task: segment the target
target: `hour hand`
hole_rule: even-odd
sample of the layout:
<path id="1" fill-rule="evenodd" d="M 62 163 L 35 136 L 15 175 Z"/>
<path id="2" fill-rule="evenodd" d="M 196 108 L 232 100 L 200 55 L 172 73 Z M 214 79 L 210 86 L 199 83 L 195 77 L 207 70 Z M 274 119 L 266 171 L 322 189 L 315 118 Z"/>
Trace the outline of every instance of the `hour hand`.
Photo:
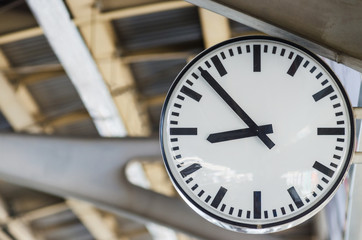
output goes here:
<path id="1" fill-rule="evenodd" d="M 229 131 L 222 132 L 210 134 L 207 139 L 210 143 L 215 143 L 232 140 L 245 138 L 250 137 L 257 136 L 258 133 L 249 128 L 243 128 L 245 129 L 240 129 Z M 273 133 L 272 124 L 267 124 L 269 125 L 265 125 L 259 126 L 259 131 L 263 132 L 264 134 L 268 134 Z"/>

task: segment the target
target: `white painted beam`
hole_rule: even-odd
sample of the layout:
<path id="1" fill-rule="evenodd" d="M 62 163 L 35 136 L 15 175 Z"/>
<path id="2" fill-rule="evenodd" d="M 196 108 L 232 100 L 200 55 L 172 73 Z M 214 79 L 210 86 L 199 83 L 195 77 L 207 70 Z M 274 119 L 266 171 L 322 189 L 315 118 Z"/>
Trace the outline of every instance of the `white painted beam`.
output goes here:
<path id="1" fill-rule="evenodd" d="M 75 87 L 86 108 L 91 116 L 100 135 L 105 136 L 126 136 L 127 132 L 122 120 L 119 115 L 117 109 L 98 69 L 82 38 L 79 33 L 77 28 L 71 20 L 69 14 L 63 1 L 59 0 L 47 1 L 49 0 L 27 0 L 28 4 L 39 24 L 41 26 L 48 41 Z"/>

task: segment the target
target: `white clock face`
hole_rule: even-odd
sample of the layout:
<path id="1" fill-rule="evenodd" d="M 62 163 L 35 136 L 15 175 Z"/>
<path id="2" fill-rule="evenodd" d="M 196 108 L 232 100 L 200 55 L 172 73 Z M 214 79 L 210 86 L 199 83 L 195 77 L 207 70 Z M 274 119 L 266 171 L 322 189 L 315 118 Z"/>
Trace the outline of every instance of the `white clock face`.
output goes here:
<path id="1" fill-rule="evenodd" d="M 269 37 L 245 37 L 230 40 L 217 45 L 203 52 L 187 65 L 178 76 L 172 86 L 166 99 L 161 118 L 161 142 L 164 161 L 168 172 L 177 190 L 190 206 L 203 217 L 216 224 L 232 230 L 251 233 L 264 233 L 285 229 L 308 219 L 329 201 L 343 178 L 349 165 L 354 144 L 354 122 L 350 104 L 346 94 L 337 78 L 321 60 L 307 50 L 288 42 Z"/>

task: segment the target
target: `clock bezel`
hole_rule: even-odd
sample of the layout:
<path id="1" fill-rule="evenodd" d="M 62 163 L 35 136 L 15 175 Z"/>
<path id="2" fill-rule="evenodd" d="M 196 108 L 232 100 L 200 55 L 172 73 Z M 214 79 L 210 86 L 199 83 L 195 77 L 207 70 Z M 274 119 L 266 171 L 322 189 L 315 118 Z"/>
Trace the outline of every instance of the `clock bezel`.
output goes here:
<path id="1" fill-rule="evenodd" d="M 191 208 L 213 223 L 232 230 L 249 233 L 263 233 L 279 231 L 286 229 L 301 223 L 310 218 L 326 205 L 335 194 L 338 187 L 346 176 L 351 163 L 352 156 L 354 152 L 355 138 L 355 122 L 351 104 L 348 96 L 342 84 L 336 75 L 324 61 L 311 51 L 299 45 L 284 39 L 268 36 L 246 36 L 242 37 L 237 37 L 219 43 L 201 52 L 182 69 L 173 82 L 167 94 L 162 108 L 160 122 L 160 141 L 162 157 L 169 176 L 177 190 L 182 197 L 188 204 Z M 309 208 L 298 214 L 287 219 L 266 224 L 254 224 L 231 221 L 208 211 L 197 203 L 185 192 L 176 179 L 171 171 L 165 152 L 163 140 L 164 133 L 163 132 L 164 120 L 167 106 L 168 106 L 171 96 L 175 88 L 189 69 L 193 67 L 199 60 L 213 51 L 226 45 L 243 41 L 249 41 L 251 40 L 264 40 L 289 45 L 303 52 L 321 65 L 330 75 L 338 87 L 344 99 L 349 117 L 350 130 L 349 141 L 349 148 L 346 156 L 346 160 L 338 177 L 327 193 L 319 200 Z M 231 225 L 226 227 L 225 224 Z"/>

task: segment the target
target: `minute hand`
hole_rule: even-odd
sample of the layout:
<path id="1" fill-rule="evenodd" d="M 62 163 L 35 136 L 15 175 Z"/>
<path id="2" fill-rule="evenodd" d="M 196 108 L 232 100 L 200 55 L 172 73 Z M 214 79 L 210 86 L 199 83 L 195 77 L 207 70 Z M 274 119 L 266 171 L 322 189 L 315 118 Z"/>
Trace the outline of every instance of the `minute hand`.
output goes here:
<path id="1" fill-rule="evenodd" d="M 232 98 L 218 83 L 209 73 L 209 72 L 200 68 L 201 74 L 201 75 L 208 83 L 218 94 L 229 106 L 249 127 L 254 132 L 266 146 L 270 149 L 275 145 L 273 141 L 267 136 L 265 132 L 261 130 L 258 126 L 247 114 Z"/>

